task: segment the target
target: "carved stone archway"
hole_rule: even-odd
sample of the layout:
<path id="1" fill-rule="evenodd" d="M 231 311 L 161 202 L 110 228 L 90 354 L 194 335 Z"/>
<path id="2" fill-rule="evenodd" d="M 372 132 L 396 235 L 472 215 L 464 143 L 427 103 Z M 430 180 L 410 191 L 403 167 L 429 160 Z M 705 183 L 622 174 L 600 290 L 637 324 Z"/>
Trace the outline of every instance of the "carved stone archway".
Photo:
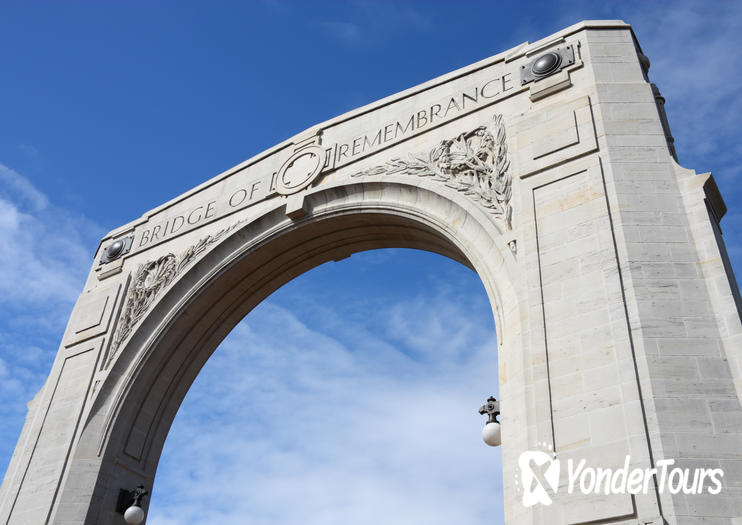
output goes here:
<path id="1" fill-rule="evenodd" d="M 123 524 L 115 509 L 120 489 L 153 482 L 162 446 L 177 409 L 196 375 L 221 340 L 257 304 L 290 279 L 322 263 L 372 248 L 409 247 L 438 252 L 470 266 L 481 278 L 493 308 L 498 332 L 506 521 L 510 524 L 561 523 L 694 523 L 713 516 L 716 524 L 733 523 L 739 512 L 741 451 L 742 381 L 739 294 L 725 254 L 718 223 L 726 209 L 710 174 L 698 175 L 677 165 L 659 93 L 648 80 L 648 65 L 629 26 L 619 21 L 583 22 L 532 44 L 528 43 L 317 126 L 220 175 L 107 235 L 102 241 L 83 292 L 73 312 L 48 381 L 29 406 L 29 414 L 0 493 L 1 524 Z M 653 476 L 646 491 L 606 495 L 569 492 L 565 469 L 551 495 L 554 504 L 526 506 L 514 481 L 521 453 L 545 447 L 565 466 L 570 459 L 605 468 L 635 467 L 649 470 L 670 457 L 683 466 L 707 465 L 727 469 L 720 495 L 671 493 Z"/>

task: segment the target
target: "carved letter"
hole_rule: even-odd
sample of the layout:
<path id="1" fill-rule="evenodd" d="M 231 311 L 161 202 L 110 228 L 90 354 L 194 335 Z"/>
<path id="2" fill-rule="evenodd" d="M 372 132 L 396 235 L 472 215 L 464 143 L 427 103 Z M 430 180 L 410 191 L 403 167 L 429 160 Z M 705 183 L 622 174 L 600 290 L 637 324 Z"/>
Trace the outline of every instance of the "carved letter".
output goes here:
<path id="1" fill-rule="evenodd" d="M 202 216 L 200 210 L 202 210 L 204 206 L 198 206 L 198 207 L 191 211 L 188 215 L 187 222 L 192 225 L 197 223 L 201 220 Z M 194 219 L 193 217 L 195 212 L 199 212 L 196 218 Z M 154 235 L 154 230 L 153 232 L 153 237 Z"/>
<path id="2" fill-rule="evenodd" d="M 494 92 L 495 93 L 487 94 L 484 92 L 492 85 L 496 83 L 500 80 L 500 78 L 496 78 L 496 79 L 491 80 L 484 84 L 481 89 L 480 93 L 483 98 L 492 98 L 499 94 L 500 92 L 499 90 Z M 493 89 L 497 89 L 496 85 Z"/>
<path id="3" fill-rule="evenodd" d="M 148 243 L 150 239 L 150 232 L 149 230 L 145 230 L 142 232 L 142 236 L 140 240 L 139 247 L 141 247 Z"/>
<path id="4" fill-rule="evenodd" d="M 261 182 L 262 181 L 257 181 L 252 184 L 251 189 L 250 195 L 249 199 L 252 200 L 256 190 Z"/>
<path id="5" fill-rule="evenodd" d="M 185 218 L 182 216 L 176 216 L 173 220 L 172 226 L 171 229 L 171 233 L 175 233 L 182 227 L 185 222 Z M 180 223 L 176 225 L 176 223 L 179 218 L 181 221 Z"/>
<path id="6" fill-rule="evenodd" d="M 503 92 L 513 89 L 512 82 L 512 78 L 508 78 L 508 77 L 512 77 L 512 73 L 508 73 L 502 76 L 502 88 Z M 509 82 L 511 84 L 508 88 L 507 86 Z"/>
<path id="7" fill-rule="evenodd" d="M 363 149 L 364 153 L 367 149 L 371 149 L 375 146 L 381 144 L 381 138 L 382 132 L 380 129 L 375 136 L 372 142 L 369 142 L 367 136 L 364 136 L 364 142 Z"/>
<path id="8" fill-rule="evenodd" d="M 441 112 L 442 106 L 439 104 L 434 104 L 430 109 L 430 121 L 432 124 L 434 117 L 435 116 L 439 116 L 440 110 Z"/>
<path id="9" fill-rule="evenodd" d="M 420 110 L 417 114 L 416 125 L 416 129 L 420 129 L 420 128 L 425 126 L 428 122 L 427 114 L 425 110 L 421 111 Z"/>
<path id="10" fill-rule="evenodd" d="M 247 195 L 247 191 L 244 189 L 240 189 L 235 192 L 229 199 L 229 204 L 231 207 L 235 207 L 241 204 L 245 199 Z"/>
<path id="11" fill-rule="evenodd" d="M 358 138 L 354 139 L 352 143 L 352 149 L 351 156 L 354 156 L 361 152 L 360 148 L 362 144 L 362 138 Z"/>
<path id="12" fill-rule="evenodd" d="M 347 152 L 349 148 L 349 144 L 342 144 L 339 146 L 338 153 L 338 159 L 339 161 L 341 157 L 346 156 L 347 158 Z"/>
<path id="13" fill-rule="evenodd" d="M 401 134 L 406 133 L 408 129 L 414 131 L 415 127 L 414 122 L 416 117 L 411 116 L 406 125 L 403 129 L 399 122 L 396 123 L 395 134 L 395 138 Z"/>
<path id="14" fill-rule="evenodd" d="M 215 201 L 211 201 L 207 204 L 206 211 L 204 217 L 205 218 L 209 218 L 213 216 L 215 212 L 214 207 L 216 202 Z"/>
<path id="15" fill-rule="evenodd" d="M 455 99 L 452 97 L 450 100 L 448 105 L 444 114 L 444 118 L 446 117 L 448 113 L 451 109 L 453 106 L 458 111 L 462 110 L 461 109 Z"/>
<path id="16" fill-rule="evenodd" d="M 473 97 L 465 93 L 462 94 L 462 107 L 466 108 L 465 107 L 466 101 L 468 99 L 475 103 L 475 105 L 478 101 L 478 88 L 474 87 L 474 93 Z"/>
<path id="17" fill-rule="evenodd" d="M 394 130 L 394 124 L 390 124 L 384 127 L 384 142 L 386 142 L 390 140 L 395 137 L 391 136 L 391 135 Z"/>

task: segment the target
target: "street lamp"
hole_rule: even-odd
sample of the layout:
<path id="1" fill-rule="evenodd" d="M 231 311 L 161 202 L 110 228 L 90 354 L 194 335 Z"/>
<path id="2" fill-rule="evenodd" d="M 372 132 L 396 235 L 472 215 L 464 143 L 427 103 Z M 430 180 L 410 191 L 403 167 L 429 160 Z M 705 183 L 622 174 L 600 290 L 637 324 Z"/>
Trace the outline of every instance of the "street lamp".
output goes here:
<path id="1" fill-rule="evenodd" d="M 141 500 L 148 492 L 143 485 L 139 485 L 132 491 L 121 489 L 119 495 L 116 511 L 124 516 L 124 520 L 127 525 L 138 525 L 144 521 L 145 515 L 144 511 L 141 506 Z"/>
<path id="2" fill-rule="evenodd" d="M 499 403 L 494 397 L 490 396 L 487 400 L 486 404 L 479 408 L 479 413 L 483 415 L 488 414 L 488 420 L 482 431 L 482 436 L 485 443 L 491 446 L 499 446 L 501 443 L 501 427 L 497 417 L 500 413 L 499 408 Z"/>

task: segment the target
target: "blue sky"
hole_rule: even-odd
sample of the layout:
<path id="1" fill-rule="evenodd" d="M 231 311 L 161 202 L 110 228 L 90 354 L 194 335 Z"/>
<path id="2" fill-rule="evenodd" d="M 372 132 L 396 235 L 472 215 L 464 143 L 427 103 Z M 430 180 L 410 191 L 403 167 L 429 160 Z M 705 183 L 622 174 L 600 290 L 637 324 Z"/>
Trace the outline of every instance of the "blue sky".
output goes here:
<path id="1" fill-rule="evenodd" d="M 533 41 L 585 18 L 621 18 L 632 24 L 651 63 L 650 77 L 662 89 L 681 164 L 701 172 L 712 170 L 730 210 L 721 225 L 738 275 L 742 269 L 742 224 L 738 133 L 742 104 L 739 83 L 742 66 L 742 2 L 467 2 L 265 2 L 3 2 L 0 7 L 0 336 L 0 466 L 4 471 L 25 418 L 25 404 L 43 384 L 99 239 L 108 231 L 309 126 L 527 41 Z M 497 388 L 495 325 L 480 281 L 465 267 L 436 255 L 400 250 L 365 253 L 317 268 L 285 286 L 251 313 L 217 350 L 187 396 L 168 437 L 154 489 L 148 523 L 317 523 L 489 523 L 502 517 L 500 453 L 482 445 L 479 434 L 483 420 L 474 410 Z"/>

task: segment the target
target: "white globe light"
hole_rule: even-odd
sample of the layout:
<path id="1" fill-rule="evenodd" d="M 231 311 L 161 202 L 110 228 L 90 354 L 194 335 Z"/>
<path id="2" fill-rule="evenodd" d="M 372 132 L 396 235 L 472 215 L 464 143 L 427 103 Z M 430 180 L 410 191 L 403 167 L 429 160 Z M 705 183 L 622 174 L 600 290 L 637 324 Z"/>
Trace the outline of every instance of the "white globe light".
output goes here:
<path id="1" fill-rule="evenodd" d="M 138 525 L 143 522 L 145 516 L 144 512 L 142 508 L 138 506 L 133 505 L 126 509 L 124 515 L 124 519 L 127 525 Z"/>
<path id="2" fill-rule="evenodd" d="M 499 423 L 495 422 L 491 422 L 486 424 L 482 431 L 482 435 L 484 442 L 488 445 L 493 446 L 497 446 L 501 445 L 501 427 Z"/>

